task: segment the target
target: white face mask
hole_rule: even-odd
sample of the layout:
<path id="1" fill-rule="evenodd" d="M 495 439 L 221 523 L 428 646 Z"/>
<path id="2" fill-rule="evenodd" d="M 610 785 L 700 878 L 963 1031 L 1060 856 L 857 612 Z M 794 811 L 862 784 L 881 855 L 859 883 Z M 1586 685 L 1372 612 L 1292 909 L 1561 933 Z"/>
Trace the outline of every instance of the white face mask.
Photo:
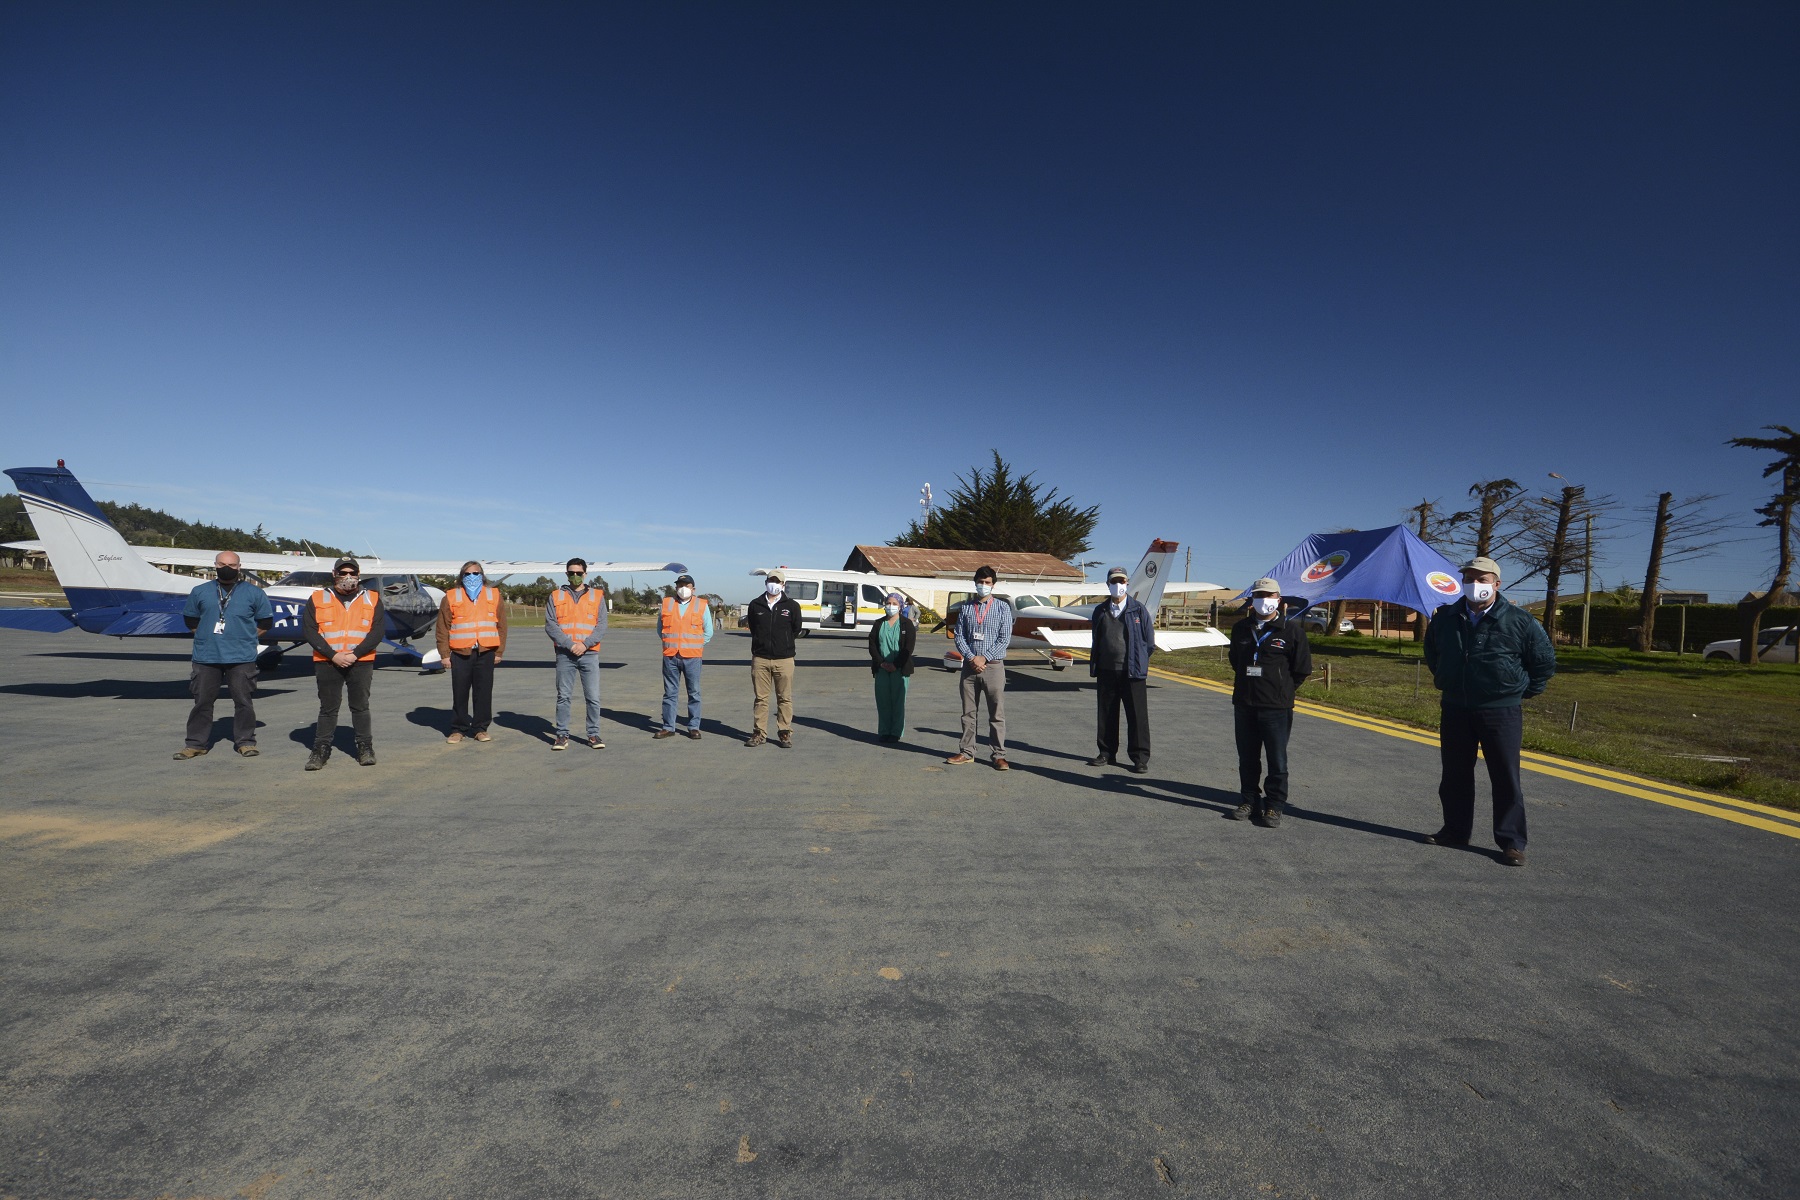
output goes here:
<path id="1" fill-rule="evenodd" d="M 1252 607 L 1257 614 L 1266 618 L 1273 615 L 1279 610 L 1280 604 L 1278 597 L 1269 597 L 1259 596 L 1252 599 Z"/>
<path id="2" fill-rule="evenodd" d="M 975 592 L 978 597 L 985 598 L 992 594 L 993 589 L 993 585 L 989 583 L 975 583 Z"/>
<path id="3" fill-rule="evenodd" d="M 892 617 L 896 616 L 900 613 L 901 609 L 900 605 L 890 603 L 885 606 L 885 610 L 888 616 Z"/>
<path id="4" fill-rule="evenodd" d="M 765 589 L 768 596 L 772 598 L 780 595 L 783 590 L 783 585 L 780 581 L 770 580 L 766 582 Z"/>
<path id="5" fill-rule="evenodd" d="M 1495 585 L 1487 582 L 1474 582 L 1468 585 L 1470 597 L 1477 605 L 1485 605 L 1493 599 L 1496 593 Z"/>
<path id="6" fill-rule="evenodd" d="M 676 595 L 679 600 L 685 601 L 691 598 L 693 594 L 693 588 L 684 585 L 676 588 Z"/>
<path id="7" fill-rule="evenodd" d="M 1122 599 L 1126 596 L 1127 590 L 1127 584 L 1123 582 L 1113 582 L 1108 585 L 1109 594 L 1115 599 Z"/>

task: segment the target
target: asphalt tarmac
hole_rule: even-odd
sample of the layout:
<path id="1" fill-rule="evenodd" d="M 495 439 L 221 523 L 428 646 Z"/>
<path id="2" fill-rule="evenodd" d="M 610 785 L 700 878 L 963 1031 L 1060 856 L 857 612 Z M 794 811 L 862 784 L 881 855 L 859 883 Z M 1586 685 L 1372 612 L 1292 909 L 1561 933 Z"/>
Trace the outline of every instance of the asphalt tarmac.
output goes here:
<path id="1" fill-rule="evenodd" d="M 706 737 L 652 741 L 661 683 L 653 634 L 617 632 L 604 645 L 605 750 L 548 751 L 553 685 L 546 642 L 524 630 L 497 678 L 494 742 L 446 746 L 449 682 L 396 665 L 377 671 L 373 702 L 379 766 L 302 771 L 317 701 L 301 655 L 258 690 L 261 756 L 174 761 L 186 712 L 187 644 L 0 631 L 0 1196 L 27 1198 L 573 1197 L 1792 1196 L 1800 1193 L 1800 1038 L 1794 1019 L 1800 841 L 1568 781 L 1529 774 L 1530 865 L 1420 843 L 1437 824 L 1434 749 L 1303 715 L 1293 733 L 1294 813 L 1275 831 L 1222 818 L 1236 803 L 1228 700 L 1167 682 L 1150 688 L 1155 755 L 1148 776 L 1091 768 L 1094 697 L 1081 670 L 1009 672 L 1010 773 L 945 765 L 959 722 L 954 677 L 926 668 L 913 679 L 906 744 L 881 746 L 861 642 L 816 636 L 801 643 L 795 748 L 744 747 L 751 703 L 747 638 L 722 632 L 705 667 Z"/>

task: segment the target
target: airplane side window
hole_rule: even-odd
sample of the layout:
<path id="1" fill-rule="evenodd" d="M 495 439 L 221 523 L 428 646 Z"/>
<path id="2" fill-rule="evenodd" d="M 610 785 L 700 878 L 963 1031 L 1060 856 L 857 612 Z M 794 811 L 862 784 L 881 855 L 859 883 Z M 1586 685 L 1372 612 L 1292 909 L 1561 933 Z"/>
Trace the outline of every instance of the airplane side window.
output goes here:
<path id="1" fill-rule="evenodd" d="M 788 584 L 787 591 L 791 598 L 803 602 L 812 602 L 817 600 L 819 584 L 814 581 L 795 581 Z"/>

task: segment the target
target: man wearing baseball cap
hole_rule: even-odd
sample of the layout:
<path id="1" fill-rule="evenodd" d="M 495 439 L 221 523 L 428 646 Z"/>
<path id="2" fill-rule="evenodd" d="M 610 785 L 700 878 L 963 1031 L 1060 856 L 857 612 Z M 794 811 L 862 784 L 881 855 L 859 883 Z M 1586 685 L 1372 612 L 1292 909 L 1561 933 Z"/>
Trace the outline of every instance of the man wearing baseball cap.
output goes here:
<path id="1" fill-rule="evenodd" d="M 1231 816 L 1238 820 L 1250 819 L 1264 828 L 1278 828 L 1288 796 L 1288 749 L 1296 690 L 1311 673 L 1310 647 L 1300 623 L 1282 612 L 1280 583 L 1266 576 L 1251 584 L 1250 612 L 1232 627 L 1228 657 L 1234 671 L 1233 712 L 1242 801 Z M 1262 771 L 1265 754 L 1267 761 L 1266 777 Z"/>
<path id="2" fill-rule="evenodd" d="M 359 563 L 352 557 L 341 557 L 334 565 L 331 586 L 318 589 L 309 596 L 302 611 L 301 630 L 303 639 L 312 647 L 316 686 L 320 702 L 312 752 L 304 768 L 310 772 L 323 769 L 329 759 L 343 697 L 347 690 L 359 765 L 375 766 L 369 705 L 375 654 L 385 635 L 385 611 L 378 588 L 362 588 Z"/>
<path id="3" fill-rule="evenodd" d="M 663 683 L 662 723 L 653 736 L 658 740 L 670 738 L 681 732 L 677 724 L 678 694 L 684 680 L 687 694 L 689 725 L 685 735 L 692 740 L 701 739 L 701 666 L 704 648 L 714 634 L 714 625 L 707 600 L 695 597 L 695 582 L 692 576 L 684 573 L 675 580 L 675 595 L 663 598 L 658 620 L 658 631 L 662 641 Z"/>
<path id="4" fill-rule="evenodd" d="M 753 599 L 746 609 L 746 621 L 751 637 L 754 703 L 751 735 L 744 744 L 752 748 L 765 744 L 771 691 L 775 695 L 777 743 L 781 748 L 791 748 L 792 702 L 796 642 L 803 626 L 800 604 L 785 594 L 785 572 L 772 569 L 765 574 L 764 594 Z"/>
<path id="5" fill-rule="evenodd" d="M 608 624 L 604 590 L 587 584 L 588 563 L 578 556 L 567 561 L 565 568 L 567 585 L 556 588 L 546 604 L 544 630 L 554 646 L 556 691 L 555 722 L 551 750 L 567 750 L 575 680 L 579 676 L 585 704 L 587 742 L 591 748 L 604 749 L 601 731 L 600 669 L 597 652 Z"/>
<path id="6" fill-rule="evenodd" d="M 1128 594 L 1129 575 L 1121 565 L 1110 568 L 1107 575 L 1108 599 L 1095 606 L 1092 615 L 1092 642 L 1089 660 L 1090 675 L 1096 679 L 1097 713 L 1097 754 L 1087 762 L 1089 766 L 1117 765 L 1120 706 L 1125 712 L 1130 772 L 1146 774 L 1150 756 L 1150 738 L 1147 713 L 1147 685 L 1150 654 L 1154 644 L 1154 623 L 1144 604 Z"/>
<path id="7" fill-rule="evenodd" d="M 1435 611 L 1427 628 L 1423 655 L 1441 695 L 1440 747 L 1442 828 L 1425 839 L 1430 844 L 1467 848 L 1472 836 L 1475 794 L 1474 769 L 1478 749 L 1485 759 L 1493 796 L 1493 833 L 1505 865 L 1525 865 L 1526 825 L 1520 768 L 1522 741 L 1522 700 L 1542 694 L 1555 672 L 1555 653 L 1540 623 L 1500 595 L 1500 566 L 1489 557 L 1477 557 L 1461 566 L 1464 597 Z"/>

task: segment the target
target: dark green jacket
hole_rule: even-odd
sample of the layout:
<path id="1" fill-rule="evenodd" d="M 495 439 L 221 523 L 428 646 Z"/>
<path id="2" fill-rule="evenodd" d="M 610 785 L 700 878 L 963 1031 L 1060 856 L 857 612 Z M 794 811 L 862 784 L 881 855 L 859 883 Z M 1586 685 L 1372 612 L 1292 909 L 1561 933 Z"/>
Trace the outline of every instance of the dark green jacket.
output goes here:
<path id="1" fill-rule="evenodd" d="M 1471 627 L 1465 599 L 1439 608 L 1429 621 L 1423 651 L 1445 707 L 1479 709 L 1509 707 L 1542 693 L 1555 672 L 1555 655 L 1543 627 L 1526 612 L 1499 596 L 1487 616 Z"/>

